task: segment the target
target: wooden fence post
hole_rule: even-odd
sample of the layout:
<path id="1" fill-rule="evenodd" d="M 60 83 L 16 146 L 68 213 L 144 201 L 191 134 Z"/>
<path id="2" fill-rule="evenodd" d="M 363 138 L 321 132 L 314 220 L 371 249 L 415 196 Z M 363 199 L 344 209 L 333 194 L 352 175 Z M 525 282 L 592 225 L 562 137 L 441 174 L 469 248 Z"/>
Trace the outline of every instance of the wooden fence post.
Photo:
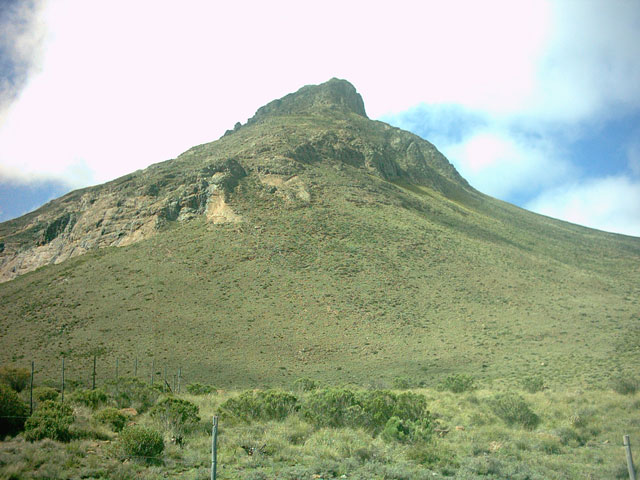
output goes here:
<path id="1" fill-rule="evenodd" d="M 627 463 L 630 480 L 636 480 L 635 469 L 633 462 L 632 455 L 630 447 L 630 441 L 628 435 L 624 435 L 623 439 L 623 443 L 625 447 Z"/>

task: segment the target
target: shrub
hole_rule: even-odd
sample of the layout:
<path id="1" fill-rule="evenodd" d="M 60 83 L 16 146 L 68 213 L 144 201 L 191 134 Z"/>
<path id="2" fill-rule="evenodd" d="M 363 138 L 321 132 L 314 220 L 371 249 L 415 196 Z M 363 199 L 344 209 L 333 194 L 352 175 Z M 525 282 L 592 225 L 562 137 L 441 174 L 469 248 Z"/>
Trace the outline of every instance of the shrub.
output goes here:
<path id="1" fill-rule="evenodd" d="M 539 417 L 532 411 L 524 398 L 519 395 L 512 393 L 504 393 L 496 396 L 490 400 L 490 406 L 495 414 L 509 425 L 517 424 L 522 426 L 527 429 L 535 429 L 540 421 Z"/>
<path id="2" fill-rule="evenodd" d="M 360 410 L 355 394 L 351 391 L 346 389 L 322 389 L 314 392 L 307 397 L 301 407 L 302 416 L 311 423 L 319 427 L 338 427 L 346 425 L 350 417 L 356 410 Z"/>
<path id="3" fill-rule="evenodd" d="M 298 410 L 299 406 L 297 397 L 289 393 L 275 390 L 268 390 L 264 391 L 245 391 L 237 397 L 231 398 L 221 405 L 221 410 L 232 416 L 246 421 L 257 420 L 283 420 L 291 413 Z"/>
<path id="4" fill-rule="evenodd" d="M 69 398 L 71 402 L 89 407 L 94 410 L 100 406 L 108 402 L 108 397 L 105 391 L 99 388 L 92 390 L 82 389 L 84 390 L 77 390 L 70 395 Z"/>
<path id="5" fill-rule="evenodd" d="M 403 420 L 393 415 L 387 422 L 382 432 L 381 437 L 388 442 L 413 443 L 421 441 L 425 441 L 430 439 L 433 431 L 431 420 L 427 418 L 419 421 Z"/>
<path id="6" fill-rule="evenodd" d="M 33 389 L 33 398 L 36 402 L 40 403 L 48 400 L 57 401 L 59 396 L 59 392 L 55 389 L 50 387 L 43 386 L 39 387 Z"/>
<path id="7" fill-rule="evenodd" d="M 449 446 L 441 442 L 430 441 L 428 442 L 418 442 L 407 450 L 407 457 L 411 460 L 423 465 L 432 470 L 437 469 L 444 473 L 452 473 L 451 470 L 456 468 L 460 465 L 457 460 L 456 452 Z"/>
<path id="8" fill-rule="evenodd" d="M 141 460 L 150 461 L 159 457 L 162 453 L 164 449 L 164 444 L 162 435 L 156 430 L 140 425 L 134 425 L 129 427 L 125 427 L 119 435 L 118 441 L 118 445 L 121 455 L 128 458 L 137 458 Z"/>
<path id="9" fill-rule="evenodd" d="M 543 391 L 546 387 L 544 380 L 541 376 L 530 376 L 522 380 L 522 386 L 524 390 L 530 393 L 535 393 L 541 391 Z"/>
<path id="10" fill-rule="evenodd" d="M 17 367 L 10 365 L 6 365 L 1 367 L 0 368 L 0 382 L 5 384 L 17 392 L 21 392 L 30 382 L 31 375 L 29 369 Z"/>
<path id="11" fill-rule="evenodd" d="M 299 378 L 294 382 L 293 387 L 296 391 L 306 392 L 313 391 L 319 387 L 318 382 L 309 378 Z"/>
<path id="12" fill-rule="evenodd" d="M 192 383 L 186 386 L 187 392 L 193 395 L 203 395 L 210 394 L 216 390 L 210 385 L 206 385 L 202 384 L 195 382 L 197 383 Z"/>
<path id="13" fill-rule="evenodd" d="M 115 408 L 111 407 L 106 407 L 101 410 L 95 414 L 94 419 L 100 423 L 106 425 L 111 426 L 114 431 L 118 432 L 122 430 L 127 423 L 128 417 Z"/>
<path id="14" fill-rule="evenodd" d="M 180 436 L 190 429 L 200 421 L 198 414 L 199 410 L 197 406 L 189 401 L 173 397 L 167 397 L 163 399 L 150 410 L 150 416 L 161 424 L 163 428 L 169 431 L 174 436 Z"/>
<path id="15" fill-rule="evenodd" d="M 155 385 L 152 387 L 146 383 L 136 378 L 120 378 L 117 383 L 113 380 L 108 382 L 105 387 L 109 395 L 115 399 L 118 408 L 133 408 L 141 413 L 147 410 L 154 405 L 160 395 L 161 389 Z"/>
<path id="16" fill-rule="evenodd" d="M 633 395 L 638 391 L 640 387 L 640 383 L 637 378 L 634 378 L 620 375 L 622 376 L 615 377 L 611 381 L 611 388 L 616 392 L 623 395 Z"/>
<path id="17" fill-rule="evenodd" d="M 13 435 L 22 430 L 29 412 L 27 405 L 21 401 L 16 392 L 7 386 L 0 384 L 0 440 L 7 435 Z"/>
<path id="18" fill-rule="evenodd" d="M 404 392 L 399 395 L 386 390 L 376 390 L 354 393 L 345 389 L 324 389 L 313 393 L 306 398 L 302 406 L 302 414 L 309 421 L 317 426 L 324 427 L 331 427 L 348 426 L 365 428 L 376 433 L 385 428 L 390 418 L 394 416 L 403 421 L 418 422 L 423 420 L 430 422 L 431 418 L 426 406 L 426 397 L 410 392 Z"/>
<path id="19" fill-rule="evenodd" d="M 396 377 L 398 378 L 394 378 L 392 382 L 393 388 L 401 390 L 405 390 L 411 388 L 411 382 L 405 377 Z"/>
<path id="20" fill-rule="evenodd" d="M 440 383 L 439 388 L 442 390 L 448 390 L 454 393 L 461 393 L 474 390 L 476 387 L 474 378 L 468 375 L 464 374 L 453 374 L 448 376 Z"/>
<path id="21" fill-rule="evenodd" d="M 39 440 L 45 438 L 62 441 L 66 441 L 70 440 L 70 435 L 69 428 L 74 421 L 73 409 L 68 405 L 48 400 L 40 405 L 29 419 L 25 422 L 25 438 L 30 441 Z"/>

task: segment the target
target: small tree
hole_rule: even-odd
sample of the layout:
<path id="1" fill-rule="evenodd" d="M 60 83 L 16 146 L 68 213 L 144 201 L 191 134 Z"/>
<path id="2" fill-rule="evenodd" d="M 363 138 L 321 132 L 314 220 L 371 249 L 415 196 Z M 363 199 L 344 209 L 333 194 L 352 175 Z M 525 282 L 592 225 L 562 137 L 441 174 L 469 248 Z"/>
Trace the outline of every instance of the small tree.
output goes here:
<path id="1" fill-rule="evenodd" d="M 17 392 L 21 392 L 30 383 L 30 371 L 25 368 L 21 368 L 10 365 L 6 365 L 1 367 L 0 368 L 0 382 L 5 384 Z"/>
<path id="2" fill-rule="evenodd" d="M 21 401 L 16 392 L 7 386 L 0 384 L 0 440 L 7 435 L 13 435 L 22 430 L 29 413 L 27 405 Z"/>

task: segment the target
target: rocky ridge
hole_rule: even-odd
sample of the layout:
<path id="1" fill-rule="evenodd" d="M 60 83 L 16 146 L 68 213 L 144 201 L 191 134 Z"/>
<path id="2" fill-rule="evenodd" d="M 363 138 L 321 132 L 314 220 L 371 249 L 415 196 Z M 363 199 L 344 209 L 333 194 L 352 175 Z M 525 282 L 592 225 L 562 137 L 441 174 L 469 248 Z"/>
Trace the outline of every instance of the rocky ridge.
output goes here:
<path id="1" fill-rule="evenodd" d="M 254 177 L 278 201 L 308 204 L 312 201 L 312 188 L 297 175 L 321 161 L 360 169 L 389 181 L 401 179 L 433 188 L 447 195 L 474 195 L 474 191 L 432 144 L 410 133 L 367 118 L 362 98 L 350 82 L 333 78 L 324 84 L 308 86 L 264 106 L 244 125 L 239 124 L 218 141 L 194 147 L 175 159 L 160 163 L 102 185 L 72 192 L 22 217 L 0 224 L 0 281 L 6 281 L 47 264 L 58 263 L 97 248 L 126 246 L 149 237 L 171 222 L 183 222 L 202 215 L 212 224 L 242 222 L 242 213 L 235 211 L 229 199 L 238 185 L 247 177 Z"/>

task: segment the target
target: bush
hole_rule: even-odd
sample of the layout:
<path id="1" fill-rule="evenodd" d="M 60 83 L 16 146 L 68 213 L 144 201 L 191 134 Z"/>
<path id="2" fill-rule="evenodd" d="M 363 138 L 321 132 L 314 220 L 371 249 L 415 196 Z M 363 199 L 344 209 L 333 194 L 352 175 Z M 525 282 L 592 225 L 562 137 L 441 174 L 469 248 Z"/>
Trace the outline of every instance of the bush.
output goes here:
<path id="1" fill-rule="evenodd" d="M 222 411 L 232 416 L 245 421 L 258 420 L 284 420 L 289 414 L 298 410 L 299 406 L 297 397 L 289 393 L 275 390 L 268 390 L 264 391 L 245 391 L 237 397 L 230 398 L 220 406 Z"/>
<path id="2" fill-rule="evenodd" d="M 0 383 L 6 384 L 12 389 L 19 393 L 30 383 L 31 374 L 29 369 L 21 368 L 10 365 L 6 365 L 1 367 L 0 368 Z"/>
<path id="3" fill-rule="evenodd" d="M 102 424 L 107 425 L 112 427 L 114 431 L 119 432 L 123 429 L 127 422 L 128 417 L 115 408 L 111 407 L 106 407 L 95 414 L 94 419 L 98 422 Z"/>
<path id="4" fill-rule="evenodd" d="M 0 440 L 7 435 L 14 435 L 19 432 L 24 428 L 25 421 L 29 414 L 29 410 L 26 404 L 20 400 L 17 393 L 6 385 L 0 384 Z"/>
<path id="5" fill-rule="evenodd" d="M 48 400 L 57 401 L 59 396 L 59 392 L 55 389 L 50 387 L 43 386 L 39 387 L 33 389 L 33 399 L 38 403 L 40 403 Z"/>
<path id="6" fill-rule="evenodd" d="M 134 425 L 129 427 L 125 427 L 119 435 L 118 442 L 118 447 L 122 456 L 129 458 L 137 458 L 141 460 L 150 461 L 154 459 L 158 459 L 164 450 L 164 444 L 162 435 L 157 431 L 147 427 L 139 425 Z"/>
<path id="7" fill-rule="evenodd" d="M 430 419 L 426 418 L 419 421 L 403 420 L 393 415 L 387 422 L 382 432 L 381 436 L 386 442 L 412 443 L 429 440 L 433 432 L 433 426 Z"/>
<path id="8" fill-rule="evenodd" d="M 81 390 L 77 390 L 69 396 L 69 400 L 73 403 L 89 407 L 94 410 L 100 406 L 108 402 L 108 397 L 105 391 L 97 387 L 95 390 L 89 390 L 85 389 Z"/>
<path id="9" fill-rule="evenodd" d="M 216 391 L 211 385 L 206 385 L 202 384 L 195 382 L 197 383 L 192 383 L 186 386 L 187 392 L 193 395 L 204 395 L 209 394 Z"/>
<path id="10" fill-rule="evenodd" d="M 345 389 L 324 389 L 313 393 L 306 398 L 302 406 L 302 414 L 309 421 L 317 426 L 324 427 L 331 427 L 348 426 L 365 428 L 376 433 L 385 428 L 390 418 L 394 416 L 403 421 L 418 422 L 423 420 L 430 422 L 431 418 L 427 409 L 426 398 L 422 395 L 409 392 L 404 392 L 399 395 L 386 390 L 374 390 L 355 393 Z"/>
<path id="11" fill-rule="evenodd" d="M 616 377 L 611 380 L 611 388 L 616 392 L 623 395 L 633 395 L 638 391 L 640 387 L 640 383 L 637 378 L 630 377 L 621 375 L 621 376 Z"/>
<path id="12" fill-rule="evenodd" d="M 70 435 L 69 428 L 75 420 L 72 408 L 68 405 L 48 400 L 40 405 L 29 419 L 25 422 L 25 438 L 29 441 L 40 440 L 44 438 L 49 438 L 54 440 L 65 441 L 70 440 Z"/>
<path id="13" fill-rule="evenodd" d="M 476 387 L 474 378 L 468 375 L 464 374 L 452 374 L 447 377 L 440 383 L 439 388 L 442 390 L 448 390 L 454 393 L 461 393 L 474 390 Z"/>
<path id="14" fill-rule="evenodd" d="M 160 395 L 161 388 L 152 387 L 146 383 L 136 378 L 120 378 L 117 383 L 113 380 L 108 382 L 105 387 L 109 395 L 115 399 L 118 408 L 133 408 L 141 413 L 147 410 L 154 405 Z"/>
<path id="15" fill-rule="evenodd" d="M 302 416 L 311 423 L 319 427 L 338 427 L 346 425 L 350 419 L 352 419 L 354 413 L 360 413 L 361 409 L 357 403 L 355 394 L 351 391 L 346 389 L 323 389 L 314 392 L 307 397 L 301 407 Z"/>
<path id="16" fill-rule="evenodd" d="M 530 393 L 534 393 L 542 391 L 546 388 L 545 382 L 541 376 L 532 376 L 526 378 L 522 380 L 522 386 L 526 391 Z"/>
<path id="17" fill-rule="evenodd" d="M 411 384 L 410 380 L 405 377 L 397 377 L 393 379 L 392 384 L 394 389 L 405 390 L 411 388 Z"/>
<path id="18" fill-rule="evenodd" d="M 490 400 L 490 406 L 495 414 L 509 425 L 519 424 L 525 428 L 532 430 L 536 428 L 540 421 L 539 417 L 532 411 L 524 398 L 519 395 L 512 393 L 504 393 L 496 396 Z"/>
<path id="19" fill-rule="evenodd" d="M 319 387 L 318 382 L 309 378 L 299 378 L 294 382 L 293 387 L 296 391 L 306 392 L 313 391 Z"/>
<path id="20" fill-rule="evenodd" d="M 162 428 L 169 431 L 174 436 L 181 436 L 200 421 L 198 414 L 199 410 L 197 406 L 189 401 L 173 397 L 167 397 L 162 400 L 150 410 L 150 416 L 161 424 Z"/>

